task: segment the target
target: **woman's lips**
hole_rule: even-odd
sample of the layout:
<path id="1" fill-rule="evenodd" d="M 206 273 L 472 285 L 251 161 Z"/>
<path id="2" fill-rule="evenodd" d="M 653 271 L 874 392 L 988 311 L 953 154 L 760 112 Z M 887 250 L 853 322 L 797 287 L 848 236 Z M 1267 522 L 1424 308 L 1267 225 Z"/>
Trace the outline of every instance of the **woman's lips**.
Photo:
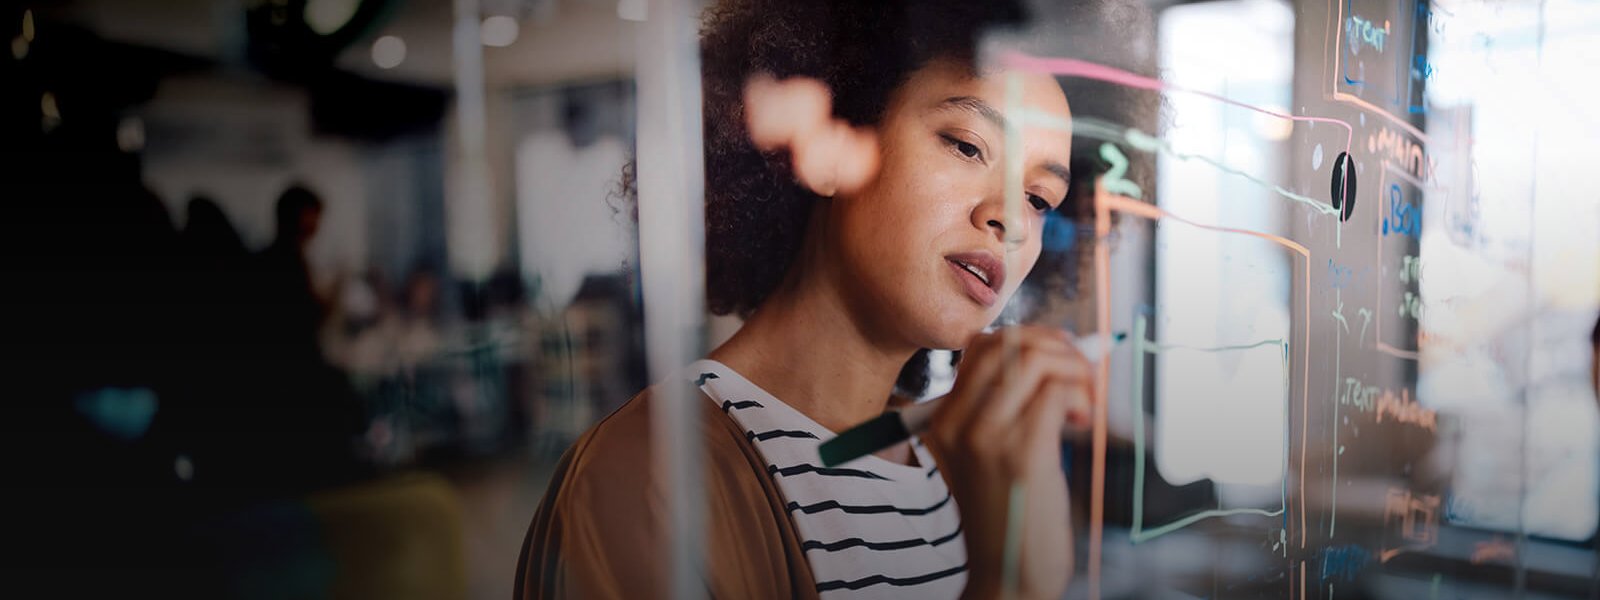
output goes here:
<path id="1" fill-rule="evenodd" d="M 946 256 L 946 263 L 967 293 L 969 297 L 984 307 L 991 307 L 997 302 L 998 292 L 1004 280 L 1003 263 L 984 253 L 964 253 Z M 987 282 L 972 270 L 981 272 L 989 277 Z"/>

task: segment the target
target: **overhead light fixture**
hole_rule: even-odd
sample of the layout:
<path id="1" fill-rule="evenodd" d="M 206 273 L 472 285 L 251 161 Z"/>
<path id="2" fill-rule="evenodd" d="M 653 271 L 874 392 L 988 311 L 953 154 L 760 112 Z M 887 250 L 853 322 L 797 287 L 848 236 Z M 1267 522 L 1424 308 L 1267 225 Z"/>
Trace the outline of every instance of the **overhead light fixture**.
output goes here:
<path id="1" fill-rule="evenodd" d="M 143 149 L 145 145 L 145 131 L 143 121 L 139 117 L 130 115 L 122 119 L 118 124 L 116 137 L 119 149 L 128 153 L 135 153 Z"/>
<path id="2" fill-rule="evenodd" d="M 304 21 L 315 32 L 320 35 L 330 35 L 345 26 L 355 15 L 361 3 L 360 0 L 307 0 L 303 12 Z"/>
<path id="3" fill-rule="evenodd" d="M 506 47 L 512 45 L 517 40 L 519 33 L 519 25 L 516 19 L 510 16 L 502 15 L 487 17 L 482 23 L 480 29 L 481 40 L 485 46 L 496 47 Z"/>
<path id="4" fill-rule="evenodd" d="M 641 22 L 645 21 L 647 17 L 647 4 L 646 0 L 619 0 L 617 6 L 617 13 L 619 18 L 630 21 Z"/>
<path id="5" fill-rule="evenodd" d="M 397 36 L 385 35 L 375 40 L 372 46 L 372 60 L 379 67 L 385 69 L 391 69 L 402 63 L 406 56 L 406 46 L 403 40 Z"/>
<path id="6" fill-rule="evenodd" d="M 13 57 L 19 61 L 23 60 L 27 55 L 30 48 L 30 44 L 34 38 L 34 26 L 32 13 L 31 9 L 24 11 L 21 24 L 21 33 L 13 39 L 11 47 Z"/>
<path id="7" fill-rule="evenodd" d="M 41 129 L 47 133 L 53 130 L 58 126 L 62 120 L 56 97 L 52 92 L 46 92 L 41 95 L 40 105 L 41 119 Z"/>

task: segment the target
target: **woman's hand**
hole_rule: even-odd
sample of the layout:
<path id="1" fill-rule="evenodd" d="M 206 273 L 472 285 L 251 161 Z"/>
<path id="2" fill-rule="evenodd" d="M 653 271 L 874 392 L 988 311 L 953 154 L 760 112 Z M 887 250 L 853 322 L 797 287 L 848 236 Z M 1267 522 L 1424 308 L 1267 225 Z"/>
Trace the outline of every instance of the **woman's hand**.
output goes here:
<path id="1" fill-rule="evenodd" d="M 1058 598 L 1065 590 L 1073 569 L 1073 550 L 1065 476 L 1061 464 L 1061 438 L 1063 425 L 1086 426 L 1092 406 L 1092 368 L 1073 344 L 1069 333 L 1055 329 L 1025 326 L 977 336 L 966 348 L 954 388 L 936 410 L 923 437 L 934 454 L 959 506 L 968 554 L 969 576 L 966 598 L 1000 598 L 1010 494 L 1014 484 L 1024 492 L 1017 588 L 1017 598 Z"/>
<path id="2" fill-rule="evenodd" d="M 817 195 L 829 197 L 862 189 L 876 175 L 880 161 L 876 134 L 868 128 L 854 128 L 842 120 L 832 118 L 830 93 L 825 84 L 810 78 L 794 78 L 778 81 L 768 77 L 757 77 L 747 83 L 744 95 L 746 126 L 756 147 L 765 152 L 788 151 L 796 178 Z"/>

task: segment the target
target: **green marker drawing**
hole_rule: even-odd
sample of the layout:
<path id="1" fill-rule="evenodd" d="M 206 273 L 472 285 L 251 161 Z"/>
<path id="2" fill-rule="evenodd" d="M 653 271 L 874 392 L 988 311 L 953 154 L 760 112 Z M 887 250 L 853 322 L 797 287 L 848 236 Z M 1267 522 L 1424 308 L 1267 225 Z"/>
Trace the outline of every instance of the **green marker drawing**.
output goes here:
<path id="1" fill-rule="evenodd" d="M 1134 544 L 1148 541 L 1208 518 L 1247 514 L 1271 517 L 1282 516 L 1287 510 L 1287 476 L 1284 480 L 1281 499 L 1282 505 L 1276 510 L 1249 508 L 1204 510 L 1163 525 L 1146 530 L 1143 521 L 1143 507 L 1146 453 L 1144 409 L 1142 405 L 1145 355 L 1175 350 L 1217 353 L 1242 350 L 1266 346 L 1277 346 L 1282 348 L 1285 359 L 1285 373 L 1288 372 L 1288 344 L 1282 339 L 1266 340 L 1248 344 L 1213 347 L 1197 347 L 1174 344 L 1161 344 L 1146 339 L 1147 319 L 1141 314 L 1135 321 L 1133 336 L 1133 387 L 1131 397 L 1134 403 L 1134 467 L 1133 516 L 1129 537 Z M 1286 394 L 1289 381 L 1284 382 Z"/>
<path id="2" fill-rule="evenodd" d="M 1075 119 L 1070 124 L 1063 120 L 1039 112 L 1023 109 L 1019 118 L 1026 123 L 1070 131 L 1074 134 L 1107 142 L 1124 143 L 1137 150 L 1154 154 L 1165 154 L 1184 161 L 1197 160 L 1208 164 L 1226 173 L 1244 178 L 1289 200 L 1306 205 L 1325 215 L 1337 215 L 1341 212 L 1329 204 L 1307 197 L 1225 165 L 1208 157 L 1176 151 L 1169 144 L 1146 132 L 1087 117 Z"/>
<path id="3" fill-rule="evenodd" d="M 1134 183 L 1125 179 L 1124 176 L 1127 172 L 1128 160 L 1115 145 L 1108 142 L 1101 144 L 1100 149 L 1101 158 L 1107 161 L 1112 167 L 1103 175 L 1102 184 L 1107 192 L 1122 195 L 1136 199 L 1142 199 L 1142 190 Z"/>

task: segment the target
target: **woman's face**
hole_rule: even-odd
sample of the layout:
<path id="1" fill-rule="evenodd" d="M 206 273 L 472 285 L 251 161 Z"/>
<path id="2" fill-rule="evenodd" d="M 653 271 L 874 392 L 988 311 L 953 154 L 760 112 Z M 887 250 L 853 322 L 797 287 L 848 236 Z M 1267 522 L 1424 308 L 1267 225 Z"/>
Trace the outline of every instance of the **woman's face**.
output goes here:
<path id="1" fill-rule="evenodd" d="M 895 94 L 878 129 L 882 160 L 877 178 L 860 192 L 836 197 L 828 207 L 829 235 L 840 257 L 841 286 L 854 311 L 873 332 L 926 348 L 957 348 L 995 319 L 1037 260 L 1045 213 L 1063 202 L 1068 191 L 1071 132 L 1033 122 L 1021 125 L 1022 190 L 1014 214 L 1008 217 L 1005 198 L 1006 121 L 1018 124 L 1023 115 L 1007 113 L 1006 71 L 974 77 L 968 69 L 938 61 L 915 72 Z M 1059 85 L 1048 75 L 1018 72 L 1021 107 L 1047 115 L 1060 123 L 1070 122 L 1069 105 Z"/>

